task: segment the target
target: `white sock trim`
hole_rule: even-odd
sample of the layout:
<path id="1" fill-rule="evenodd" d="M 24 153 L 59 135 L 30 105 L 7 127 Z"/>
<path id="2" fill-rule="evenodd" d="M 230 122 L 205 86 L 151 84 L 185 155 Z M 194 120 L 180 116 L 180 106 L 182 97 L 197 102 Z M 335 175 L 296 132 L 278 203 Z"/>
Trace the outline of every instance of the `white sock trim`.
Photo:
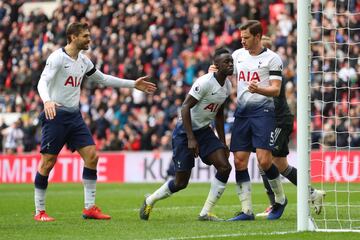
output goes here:
<path id="1" fill-rule="evenodd" d="M 83 179 L 84 191 L 84 203 L 85 209 L 88 209 L 95 205 L 96 189 L 96 180 Z"/>
<path id="2" fill-rule="evenodd" d="M 41 211 L 45 211 L 45 207 L 46 193 L 46 189 L 40 189 L 35 187 L 34 194 L 35 209 L 35 213 L 36 215 Z"/>
<path id="3" fill-rule="evenodd" d="M 285 202 L 285 196 L 282 184 L 280 178 L 280 176 L 278 176 L 277 178 L 270 180 L 269 178 L 268 181 L 275 195 L 275 202 L 282 204 L 286 203 Z"/>
<path id="4" fill-rule="evenodd" d="M 243 212 L 248 215 L 253 214 L 252 204 L 251 189 L 251 182 L 249 181 L 245 182 L 239 183 L 236 184 L 236 190 L 240 201 L 242 206 L 242 212 Z"/>
<path id="5" fill-rule="evenodd" d="M 220 198 L 225 190 L 226 185 L 227 184 L 220 181 L 215 177 L 214 177 L 211 183 L 210 191 L 209 192 L 208 196 L 200 213 L 200 216 L 203 216 L 211 212 L 212 209 Z"/>
<path id="6" fill-rule="evenodd" d="M 168 186 L 169 181 L 168 181 L 163 184 L 163 185 L 150 195 L 146 198 L 146 203 L 150 205 L 154 205 L 158 200 L 164 199 L 168 197 L 172 194 Z"/>

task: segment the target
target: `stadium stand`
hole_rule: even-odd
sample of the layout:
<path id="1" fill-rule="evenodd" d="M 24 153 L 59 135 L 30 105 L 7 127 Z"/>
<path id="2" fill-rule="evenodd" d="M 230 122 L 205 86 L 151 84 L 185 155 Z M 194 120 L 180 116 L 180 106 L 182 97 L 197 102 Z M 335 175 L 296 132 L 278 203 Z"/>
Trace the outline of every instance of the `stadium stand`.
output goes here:
<path id="1" fill-rule="evenodd" d="M 52 51 L 65 45 L 65 28 L 68 24 L 77 20 L 88 22 L 91 26 L 92 45 L 88 56 L 101 71 L 124 78 L 134 79 L 145 74 L 151 75 L 152 79 L 158 86 L 158 91 L 153 95 L 145 95 L 139 92 L 126 89 L 116 90 L 100 87 L 95 88 L 88 82 L 84 81 L 80 107 L 84 118 L 94 136 L 100 151 L 170 149 L 171 135 L 182 102 L 194 79 L 208 71 L 210 55 L 216 47 L 225 46 L 233 50 L 241 47 L 239 32 L 237 26 L 248 19 L 260 19 L 274 44 L 273 48 L 281 57 L 284 63 L 284 76 L 287 98 L 292 111 L 296 113 L 296 32 L 295 1 L 255 0 L 224 1 L 206 0 L 163 1 L 97 0 L 82 0 L 72 1 L 66 0 L 61 2 L 50 19 L 41 9 L 25 15 L 22 1 L 0 1 L 0 117 L 4 118 L 6 113 L 19 112 L 23 113 L 17 126 L 23 133 L 17 141 L 16 151 L 32 152 L 38 150 L 40 131 L 39 122 L 37 118 L 42 109 L 42 103 L 36 89 L 37 84 L 46 59 Z M 319 81 L 319 87 L 312 89 L 312 113 L 322 112 L 321 104 L 317 104 L 317 99 L 322 99 L 322 94 L 328 96 L 328 100 L 346 101 L 349 97 L 354 102 L 359 102 L 359 91 L 348 91 L 347 87 L 359 87 L 360 61 L 351 60 L 349 69 L 346 61 L 335 63 L 329 60 L 325 63 L 317 61 L 312 63 L 312 72 L 338 70 L 340 75 L 337 81 L 332 73 L 325 75 L 328 84 L 343 86 L 343 92 L 335 94 L 334 87 L 324 92 L 320 86 L 323 75 L 314 73 L 312 81 Z M 359 132 L 359 119 L 348 122 L 346 118 L 341 118 L 336 126 L 333 118 L 329 117 L 326 121 L 313 120 L 312 129 L 322 129 L 322 124 L 331 129 L 351 128 Z M 337 54 L 344 55 L 349 51 L 350 56 L 359 56 L 359 45 L 354 44 L 351 49 L 335 48 L 335 44 L 325 49 L 325 55 Z M 359 42 L 360 32 L 337 31 L 336 41 L 345 41 L 349 37 L 351 42 Z M 226 132 L 230 132 L 235 104 L 235 89 L 226 112 Z M 330 27 L 343 24 L 342 18 L 327 19 L 326 13 L 324 17 L 315 15 L 314 26 L 321 21 L 327 21 Z M 348 136 L 352 145 L 360 146 L 358 135 L 350 136 L 344 134 L 337 139 L 337 145 L 347 144 Z M 4 131 L 9 127 L 0 118 L 0 150 L 4 150 L 3 143 L 9 135 Z M 314 133 L 312 138 L 315 142 L 324 137 L 329 146 L 333 146 L 334 136 L 324 136 Z M 348 108 L 345 106 L 337 111 L 351 111 L 350 115 L 359 116 L 360 104 Z M 334 116 L 335 107 L 332 103 L 325 107 L 325 116 Z M 349 1 L 352 6 L 343 8 L 360 11 L 360 1 Z M 359 29 L 360 19 L 354 17 L 351 21 L 351 27 Z M 334 10 L 334 4 L 324 4 L 324 12 Z M 314 0 L 313 9 L 322 1 Z M 341 5 L 347 1 L 335 1 Z M 313 31 L 320 38 L 321 34 Z M 315 44 L 312 51 L 317 51 Z"/>

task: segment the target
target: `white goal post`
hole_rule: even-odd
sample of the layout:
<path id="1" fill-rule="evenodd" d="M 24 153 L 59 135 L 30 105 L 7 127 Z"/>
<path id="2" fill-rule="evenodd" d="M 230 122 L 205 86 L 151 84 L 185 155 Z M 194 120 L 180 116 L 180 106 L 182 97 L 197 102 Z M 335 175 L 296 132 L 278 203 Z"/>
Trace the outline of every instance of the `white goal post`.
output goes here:
<path id="1" fill-rule="evenodd" d="M 322 6 L 312 10 L 312 0 L 297 0 L 297 165 L 298 169 L 297 202 L 297 231 L 355 232 L 360 232 L 360 173 L 359 118 L 360 100 L 359 72 L 360 56 L 351 53 L 351 49 L 360 48 L 360 28 L 356 28 L 359 24 L 360 13 L 353 8 L 357 3 L 352 0 L 325 0 L 315 1 Z M 310 195 L 311 179 L 317 179 L 318 184 L 316 186 L 327 192 L 320 215 L 314 215 L 311 210 Z M 311 95 L 315 88 L 320 99 L 313 100 Z M 314 164 L 322 171 L 315 173 L 310 170 Z M 329 98 L 324 97 L 329 90 L 334 95 Z M 313 18 L 315 14 L 318 18 L 318 26 L 314 23 Z M 312 48 L 315 44 L 319 51 L 315 54 Z M 316 113 L 312 112 L 315 104 L 318 109 Z M 319 68 L 314 69 L 313 64 L 320 64 Z M 314 130 L 315 121 L 316 119 L 318 128 Z M 312 139 L 313 135 L 319 136 L 317 140 Z M 346 70 L 346 79 L 341 75 Z M 342 129 L 338 128 L 341 122 L 343 124 Z M 335 63 L 328 68 L 329 62 Z M 357 139 L 354 144 L 352 136 Z M 336 175 L 338 168 L 341 174 Z M 335 176 L 330 176 L 333 171 Z M 341 18 L 342 24 L 338 24 L 340 20 Z M 312 152 L 313 147 L 317 149 Z M 315 34 L 317 38 L 312 38 Z"/>
<path id="2" fill-rule="evenodd" d="M 310 109 L 309 89 L 310 73 L 310 27 L 310 0 L 304 0 L 300 1 L 298 0 L 297 3 L 297 77 L 297 148 L 298 167 L 297 204 L 297 230 L 302 231 L 311 230 L 310 221 L 309 223 L 310 216 L 309 205 L 308 201 L 309 197 L 309 191 L 308 187 L 309 185 L 310 153 L 309 151 L 310 147 L 310 133 L 309 129 Z"/>

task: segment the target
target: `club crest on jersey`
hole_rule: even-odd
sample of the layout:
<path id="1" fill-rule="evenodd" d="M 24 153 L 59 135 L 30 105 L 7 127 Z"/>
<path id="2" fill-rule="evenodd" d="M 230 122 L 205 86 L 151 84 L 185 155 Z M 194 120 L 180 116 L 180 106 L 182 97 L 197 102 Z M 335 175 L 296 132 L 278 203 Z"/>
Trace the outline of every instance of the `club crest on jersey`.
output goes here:
<path id="1" fill-rule="evenodd" d="M 79 87 L 81 85 L 82 77 L 78 77 L 80 78 L 76 77 L 70 76 L 66 79 L 64 86 L 68 86 L 68 85 L 72 87 Z"/>
<path id="2" fill-rule="evenodd" d="M 200 86 L 199 85 L 195 86 L 194 91 L 194 92 L 199 93 L 200 91 Z"/>
<path id="3" fill-rule="evenodd" d="M 249 82 L 252 81 L 256 81 L 260 82 L 260 78 L 257 72 L 249 72 L 245 73 L 244 71 L 240 71 L 239 74 L 238 82 L 239 81 L 245 81 Z"/>

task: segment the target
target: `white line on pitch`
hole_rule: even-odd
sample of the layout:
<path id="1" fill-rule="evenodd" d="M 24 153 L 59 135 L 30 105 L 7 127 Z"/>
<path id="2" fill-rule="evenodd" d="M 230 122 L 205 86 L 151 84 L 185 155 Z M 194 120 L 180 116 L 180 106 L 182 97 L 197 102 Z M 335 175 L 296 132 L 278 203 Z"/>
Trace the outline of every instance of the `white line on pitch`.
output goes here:
<path id="1" fill-rule="evenodd" d="M 210 235 L 195 236 L 187 237 L 174 237 L 168 238 L 152 239 L 155 240 L 178 240 L 195 239 L 199 239 L 218 238 L 236 237 L 247 236 L 263 236 L 278 235 L 282 235 L 296 233 L 296 231 L 286 231 L 284 232 L 278 232 L 260 233 L 240 233 L 228 234 Z"/>
<path id="2" fill-rule="evenodd" d="M 156 209 L 163 210 L 171 210 L 188 209 L 197 209 L 202 207 L 202 205 L 197 206 L 193 205 L 194 206 L 183 206 L 165 207 L 156 207 Z M 240 206 L 240 202 L 239 204 L 229 205 L 216 205 L 216 208 L 235 208 Z M 252 206 L 257 207 L 266 207 L 266 204 L 252 204 Z M 130 210 L 133 211 L 137 211 L 140 209 L 138 208 L 134 208 Z M 296 205 L 295 203 L 288 203 L 287 206 Z"/>

